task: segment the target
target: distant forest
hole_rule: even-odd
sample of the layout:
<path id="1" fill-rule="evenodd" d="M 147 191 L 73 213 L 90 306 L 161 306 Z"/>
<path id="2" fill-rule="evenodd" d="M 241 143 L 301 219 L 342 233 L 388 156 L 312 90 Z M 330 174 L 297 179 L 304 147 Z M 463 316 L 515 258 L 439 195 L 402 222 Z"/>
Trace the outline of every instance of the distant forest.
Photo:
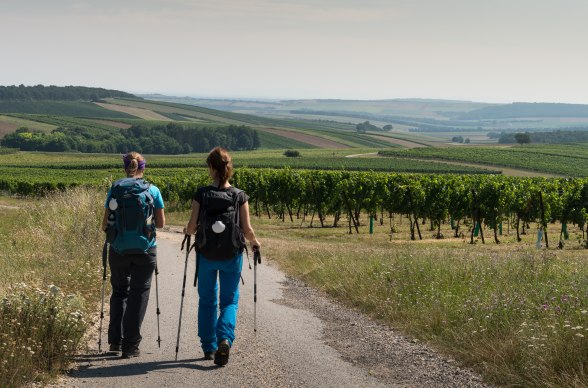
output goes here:
<path id="1" fill-rule="evenodd" d="M 35 86 L 26 86 L 22 85 L 16 86 L 0 86 L 0 101 L 33 101 L 48 100 L 71 101 L 96 101 L 105 98 L 121 97 L 132 98 L 139 98 L 131 94 L 121 91 L 96 88 L 77 86 L 64 86 L 66 87 L 37 85 Z"/>
<path id="2" fill-rule="evenodd" d="M 231 150 L 251 150 L 259 148 L 260 142 L 257 131 L 247 126 L 230 126 L 210 128 L 204 127 L 185 127 L 176 123 L 170 123 L 166 125 L 152 126 L 135 125 L 127 129 L 113 129 L 74 127 L 70 128 L 58 128 L 49 133 L 22 128 L 13 133 L 6 135 L 0 142 L 2 147 L 15 148 L 26 151 L 71 152 L 96 153 L 124 153 L 132 150 L 150 154 L 181 154 L 193 152 L 206 152 L 215 146 L 221 146 Z"/>
<path id="3" fill-rule="evenodd" d="M 525 142 L 536 143 L 559 144 L 588 142 L 588 128 L 584 128 L 587 130 L 565 131 L 560 130 L 545 132 L 524 132 L 525 137 L 520 137 L 521 133 L 501 133 L 498 139 L 498 143 L 503 144 L 508 144 L 520 142 L 520 139 L 525 139 Z M 517 135 L 519 135 L 519 140 L 517 140 Z"/>

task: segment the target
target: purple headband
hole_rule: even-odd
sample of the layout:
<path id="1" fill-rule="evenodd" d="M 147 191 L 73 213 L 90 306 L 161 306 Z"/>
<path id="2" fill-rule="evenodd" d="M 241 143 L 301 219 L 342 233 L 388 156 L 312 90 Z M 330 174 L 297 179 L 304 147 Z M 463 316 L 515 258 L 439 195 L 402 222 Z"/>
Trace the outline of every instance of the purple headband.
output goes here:
<path id="1" fill-rule="evenodd" d="M 125 170 L 129 168 L 131 161 L 132 160 L 125 158 L 128 156 L 126 155 L 123 156 L 123 161 Z M 144 169 L 146 165 L 146 160 L 141 160 L 139 161 L 138 162 L 138 170 L 144 170 Z"/>

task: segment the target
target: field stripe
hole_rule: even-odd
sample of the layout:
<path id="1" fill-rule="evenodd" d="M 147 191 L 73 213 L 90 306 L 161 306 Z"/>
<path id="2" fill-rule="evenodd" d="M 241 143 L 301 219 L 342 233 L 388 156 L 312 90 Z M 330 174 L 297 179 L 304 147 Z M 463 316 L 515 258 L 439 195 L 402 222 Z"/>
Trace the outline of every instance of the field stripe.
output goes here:
<path id="1" fill-rule="evenodd" d="M 144 109 L 118 105 L 105 103 L 94 103 L 106 109 L 124 113 L 135 116 L 139 118 L 147 120 L 168 121 L 174 121 L 169 118 L 152 111 Z"/>
<path id="2" fill-rule="evenodd" d="M 273 128 L 257 128 L 258 130 L 270 133 L 287 138 L 292 139 L 315 146 L 322 148 L 350 148 L 349 146 L 332 140 L 327 139 L 317 136 L 306 134 L 299 132 L 285 130 Z"/>

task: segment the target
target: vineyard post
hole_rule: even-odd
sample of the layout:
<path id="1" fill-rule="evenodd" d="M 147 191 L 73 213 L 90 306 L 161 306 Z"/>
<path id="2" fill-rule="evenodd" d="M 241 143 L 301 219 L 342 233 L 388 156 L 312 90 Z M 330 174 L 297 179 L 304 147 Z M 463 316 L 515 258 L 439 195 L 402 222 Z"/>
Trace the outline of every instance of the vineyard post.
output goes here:
<path id="1" fill-rule="evenodd" d="M 541 223 L 543 227 L 546 246 L 546 248 L 550 248 L 549 247 L 547 232 L 547 223 L 545 219 L 544 203 L 543 202 L 542 193 L 540 190 L 539 192 L 540 207 L 541 213 Z"/>

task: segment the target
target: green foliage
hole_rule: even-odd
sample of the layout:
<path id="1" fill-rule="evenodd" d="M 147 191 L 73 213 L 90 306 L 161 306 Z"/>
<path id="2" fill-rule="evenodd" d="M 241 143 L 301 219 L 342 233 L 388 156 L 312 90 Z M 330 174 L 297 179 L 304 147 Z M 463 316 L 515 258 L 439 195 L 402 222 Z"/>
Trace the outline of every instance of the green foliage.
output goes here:
<path id="1" fill-rule="evenodd" d="M 529 133 L 528 132 L 526 133 L 518 133 L 514 135 L 515 141 L 519 144 L 526 144 L 531 142 L 531 138 Z"/>
<path id="2" fill-rule="evenodd" d="M 105 98 L 120 97 L 131 97 L 138 98 L 133 95 L 125 92 L 100 88 L 96 88 L 77 86 L 64 86 L 66 87 L 35 85 L 37 86 L 26 86 L 22 85 L 16 86 L 0 86 L 0 100 L 7 101 L 28 101 L 51 100 L 58 100 L 63 101 L 67 100 L 94 101 Z"/>
<path id="3" fill-rule="evenodd" d="M 494 147 L 462 147 L 458 148 L 450 147 L 446 148 L 432 147 L 398 151 L 392 150 L 381 151 L 379 155 L 400 158 L 412 158 L 469 162 L 499 167 L 510 167 L 519 169 L 571 176 L 588 176 L 588 151 L 582 143 L 577 145 L 541 146 L 528 145 L 523 147 L 500 148 Z"/>
<path id="4" fill-rule="evenodd" d="M 517 136 L 524 135 L 528 136 L 528 140 L 525 136 L 523 143 L 539 143 L 560 144 L 573 143 L 588 142 L 588 130 L 561 130 L 545 132 L 525 132 L 524 134 L 518 133 L 509 133 L 503 132 L 497 136 L 498 140 L 498 143 L 503 144 L 516 143 L 521 143 L 517 137 Z"/>
<path id="5" fill-rule="evenodd" d="M 361 212 L 366 211 L 375 215 L 378 211 L 409 215 L 415 219 L 428 218 L 437 226 L 451 216 L 455 222 L 467 218 L 480 219 L 484 224 L 495 231 L 495 241 L 499 242 L 496 232 L 500 223 L 513 214 L 518 221 L 528 222 L 537 221 L 545 226 L 553 221 L 574 223 L 581 226 L 585 224 L 588 211 L 588 179 L 558 179 L 524 178 L 484 175 L 456 176 L 395 174 L 370 172 L 332 171 L 312 171 L 308 170 L 243 168 L 238 165 L 233 180 L 234 184 L 248 192 L 256 214 L 269 213 L 271 208 L 283 218 L 287 212 L 291 217 L 293 209 L 316 210 L 322 223 L 326 216 L 333 216 L 337 219 L 346 213 L 358 223 Z M 0 167 L 0 190 L 23 195 L 37 195 L 78 185 L 87 185 L 103 187 L 120 175 L 120 168 L 100 170 L 92 170 L 81 162 L 78 166 L 72 165 L 65 169 L 49 169 L 14 167 Z M 188 207 L 198 184 L 205 184 L 208 180 L 208 174 L 204 168 L 172 168 L 155 168 L 149 161 L 146 178 L 161 188 L 165 200 L 173 202 L 176 208 Z M 308 158 L 282 158 L 281 161 L 303 161 Z M 543 195 L 544 213 L 540 209 L 539 193 Z M 172 163 L 172 159 L 152 163 Z"/>
<path id="6" fill-rule="evenodd" d="M 114 119 L 121 118 L 131 118 L 135 117 L 125 113 L 109 110 L 91 102 L 71 101 L 0 101 L 0 113 L 13 114 L 30 114 L 49 115 L 70 116 L 77 117 Z"/>
<path id="7" fill-rule="evenodd" d="M 12 148 L 0 147 L 0 155 L 3 155 L 14 154 L 20 151 L 16 148 Z"/>
<path id="8" fill-rule="evenodd" d="M 249 150 L 258 148 L 260 144 L 256 131 L 244 126 L 230 126 L 212 129 L 194 126 L 188 127 L 173 123 L 152 127 L 136 126 L 126 129 L 119 129 L 103 126 L 58 128 L 50 133 L 20 129 L 13 133 L 6 135 L 1 141 L 2 146 L 16 148 L 26 151 L 48 151 L 52 152 L 75 151 L 88 153 L 115 152 L 123 153 L 132 150 L 140 152 L 155 154 L 175 154 L 207 151 L 215 146 L 219 145 L 231 150 Z"/>
<path id="9" fill-rule="evenodd" d="M 299 157 L 301 156 L 299 151 L 295 150 L 287 150 L 284 152 L 284 156 L 289 157 Z"/>
<path id="10" fill-rule="evenodd" d="M 371 124 L 369 121 L 365 121 L 365 122 L 357 124 L 356 127 L 356 131 L 359 133 L 365 133 L 368 131 L 381 131 L 382 129 L 376 126 Z"/>

